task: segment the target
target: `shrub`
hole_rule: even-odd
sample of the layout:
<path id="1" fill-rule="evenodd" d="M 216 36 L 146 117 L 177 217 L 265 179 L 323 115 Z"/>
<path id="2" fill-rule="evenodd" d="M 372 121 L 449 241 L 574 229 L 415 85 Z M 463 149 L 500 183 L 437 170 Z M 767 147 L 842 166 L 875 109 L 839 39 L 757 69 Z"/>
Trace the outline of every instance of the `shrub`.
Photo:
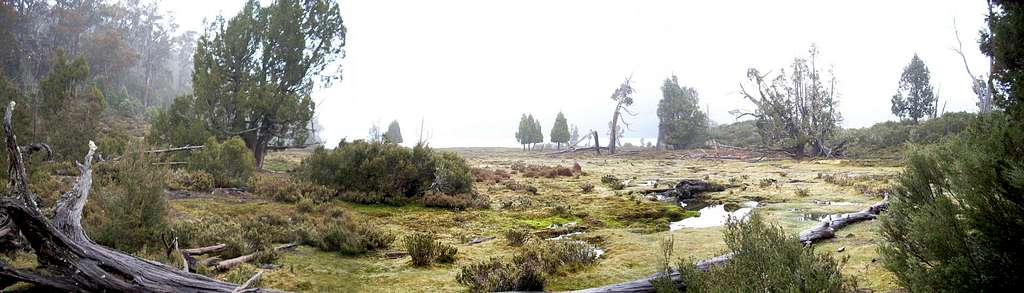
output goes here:
<path id="1" fill-rule="evenodd" d="M 811 249 L 805 248 L 793 236 L 787 236 L 782 227 L 765 223 L 759 213 L 753 213 L 744 221 L 729 221 L 724 232 L 724 239 L 728 247 L 728 252 L 733 253 L 733 257 L 726 263 L 711 267 L 709 271 L 703 272 L 696 269 L 691 261 L 680 262 L 679 267 L 687 292 L 836 292 L 852 290 L 846 284 L 846 280 L 840 273 L 845 260 L 838 261 L 826 253 L 816 253 Z"/>
<path id="2" fill-rule="evenodd" d="M 221 143 L 217 142 L 215 138 L 211 137 L 207 141 L 204 148 L 193 153 L 190 158 L 189 169 L 204 171 L 214 177 L 215 185 L 223 187 L 236 187 L 245 186 L 253 175 L 255 171 L 255 165 L 253 157 L 251 153 L 240 138 L 233 138 Z"/>
<path id="3" fill-rule="evenodd" d="M 420 200 L 426 207 L 434 207 L 454 209 L 481 208 L 488 208 L 490 205 L 490 200 L 488 196 L 480 194 L 472 193 L 448 194 L 436 192 L 427 192 Z"/>
<path id="4" fill-rule="evenodd" d="M 504 231 L 503 235 L 506 240 L 510 246 L 516 247 L 521 246 L 530 238 L 530 231 L 525 229 L 509 229 Z"/>
<path id="5" fill-rule="evenodd" d="M 99 164 L 95 172 L 96 187 L 88 204 L 95 204 L 94 213 L 90 213 L 91 220 L 87 226 L 91 228 L 88 234 L 99 243 L 118 249 L 134 253 L 147 246 L 153 247 L 160 243 L 159 236 L 165 233 L 167 226 L 168 203 L 164 193 L 166 170 L 160 167 L 152 165 L 152 161 L 143 154 L 134 154 L 115 162 Z"/>
<path id="6" fill-rule="evenodd" d="M 537 242 L 525 247 L 513 256 L 511 262 L 506 262 L 499 258 L 493 258 L 466 266 L 462 267 L 456 278 L 459 283 L 467 287 L 473 292 L 516 291 L 543 291 L 547 274 L 553 274 L 563 268 L 575 269 L 592 264 L 596 261 L 596 255 L 593 246 L 584 242 L 568 240 L 570 241 L 547 241 Z"/>
<path id="7" fill-rule="evenodd" d="M 607 175 L 602 176 L 601 181 L 602 183 L 607 185 L 614 190 L 621 190 L 625 188 L 625 184 L 619 179 L 613 175 L 609 174 Z"/>
<path id="8" fill-rule="evenodd" d="M 435 257 L 435 261 L 439 263 L 452 263 L 456 260 L 456 256 L 459 250 L 454 246 L 446 244 L 442 244 L 435 247 L 437 249 Z"/>
<path id="9" fill-rule="evenodd" d="M 359 140 L 354 142 L 342 141 L 337 148 L 330 150 L 319 148 L 309 157 L 303 161 L 298 171 L 300 177 L 316 183 L 337 189 L 345 200 L 355 200 L 364 203 L 406 204 L 413 198 L 422 196 L 429 190 L 447 194 L 468 193 L 472 191 L 472 178 L 470 170 L 463 159 L 453 153 L 442 152 L 436 153 L 422 143 L 411 149 L 394 144 L 372 143 Z"/>
<path id="10" fill-rule="evenodd" d="M 502 169 L 491 170 L 482 168 L 472 168 L 471 171 L 475 182 L 479 182 L 491 184 L 495 184 L 510 179 L 511 175 Z"/>
<path id="11" fill-rule="evenodd" d="M 430 234 L 417 233 L 412 235 L 407 236 L 403 239 L 404 245 L 412 260 L 413 266 L 425 266 L 429 265 L 433 262 L 449 263 L 454 261 L 457 250 L 454 246 L 448 245 L 436 240 L 434 236 Z"/>
<path id="12" fill-rule="evenodd" d="M 186 190 L 200 192 L 210 192 L 215 186 L 215 180 L 213 176 L 204 171 L 174 170 L 169 178 L 170 179 L 168 183 L 169 188 L 177 190 Z"/>
<path id="13" fill-rule="evenodd" d="M 308 199 L 315 202 L 323 202 L 328 200 L 334 192 L 323 186 L 302 181 L 297 181 L 287 176 L 264 175 L 260 174 L 253 177 L 251 184 L 254 193 L 261 196 L 266 197 L 278 202 L 293 203 L 298 202 L 303 199 Z"/>
<path id="14" fill-rule="evenodd" d="M 911 147 L 906 159 L 906 168 L 895 185 L 888 210 L 881 217 L 881 230 L 884 240 L 879 250 L 885 267 L 894 273 L 901 285 L 913 291 L 986 292 L 1014 291 L 1024 283 L 1024 269 L 1019 265 L 1024 259 L 1020 246 L 1024 241 L 1024 209 L 1020 203 L 1020 196 L 1024 190 L 1024 153 L 1020 148 L 1024 143 L 1024 132 L 1016 121 L 1010 122 L 1003 113 L 994 113 L 977 118 L 959 136 L 929 147 Z"/>
<path id="15" fill-rule="evenodd" d="M 593 183 L 587 182 L 585 182 L 580 185 L 581 191 L 581 192 L 585 193 L 589 193 L 593 191 L 595 187 Z"/>
<path id="16" fill-rule="evenodd" d="M 810 196 L 810 192 L 809 189 L 805 188 L 796 188 L 794 194 L 799 197 L 806 197 Z"/>
<path id="17" fill-rule="evenodd" d="M 388 232 L 355 221 L 346 215 L 342 215 L 339 217 L 329 219 L 312 227 L 307 233 L 305 243 L 318 248 L 324 251 L 336 251 L 340 253 L 349 255 L 365 253 L 369 251 L 387 248 L 395 240 L 395 236 Z"/>

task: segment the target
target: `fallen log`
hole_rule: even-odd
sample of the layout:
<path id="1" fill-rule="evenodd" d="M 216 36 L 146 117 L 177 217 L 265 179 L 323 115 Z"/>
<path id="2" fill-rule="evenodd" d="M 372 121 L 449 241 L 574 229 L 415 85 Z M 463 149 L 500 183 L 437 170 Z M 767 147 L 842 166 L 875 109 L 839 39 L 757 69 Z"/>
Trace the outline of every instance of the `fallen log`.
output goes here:
<path id="1" fill-rule="evenodd" d="M 16 227 L 34 252 L 38 266 L 34 268 L 17 268 L 0 263 L 0 278 L 30 283 L 45 291 L 80 292 L 233 292 L 238 285 L 191 273 L 166 265 L 141 258 L 99 245 L 87 237 L 81 225 L 82 213 L 92 185 L 92 160 L 96 150 L 95 144 L 90 142 L 88 151 L 79 167 L 80 175 L 69 192 L 62 194 L 53 207 L 53 218 L 47 219 L 38 207 L 35 194 L 29 191 L 25 165 L 12 125 L 12 114 L 15 103 L 11 102 L 5 110 L 3 124 L 7 145 L 10 175 L 9 189 L 0 195 L 0 213 L 9 220 L 8 227 Z M 251 292 L 269 292 L 262 289 L 250 289 Z"/>
<path id="2" fill-rule="evenodd" d="M 252 253 L 221 261 L 216 263 L 215 267 L 217 270 L 224 271 L 239 265 L 251 261 L 255 257 L 256 253 Z M 281 252 L 286 250 L 290 250 L 298 245 L 298 243 L 291 243 L 274 248 L 274 252 Z"/>
<path id="3" fill-rule="evenodd" d="M 608 150 L 608 147 L 599 146 L 599 147 L 574 148 L 567 149 L 559 151 L 553 152 L 545 153 L 545 155 L 555 155 L 569 153 L 573 153 L 583 151 L 588 151 L 601 149 L 606 150 Z"/>
<path id="4" fill-rule="evenodd" d="M 477 244 L 496 239 L 497 238 L 493 236 L 489 236 L 487 237 L 483 237 L 474 239 L 470 241 L 465 245 L 470 246 Z"/>
<path id="5" fill-rule="evenodd" d="M 883 200 L 858 212 L 826 216 L 814 227 L 804 230 L 799 233 L 799 242 L 809 245 L 817 241 L 834 237 L 835 231 L 851 224 L 863 221 L 875 219 L 881 212 L 888 208 L 888 194 L 886 194 Z"/>
<path id="6" fill-rule="evenodd" d="M 670 189 L 652 189 L 645 192 L 644 194 L 667 197 L 673 197 L 682 200 L 696 198 L 697 195 L 708 192 L 716 192 L 725 190 L 726 186 L 707 182 L 702 180 L 690 179 L 683 179 Z"/>
<path id="7" fill-rule="evenodd" d="M 187 249 L 182 250 L 182 253 L 190 255 L 201 255 L 224 250 L 228 245 L 221 243 L 219 244 L 203 247 Z"/>
<path id="8" fill-rule="evenodd" d="M 798 240 L 808 246 L 815 242 L 833 237 L 835 231 L 851 224 L 876 218 L 878 214 L 885 210 L 888 204 L 888 194 L 883 200 L 859 212 L 826 216 L 821 223 L 811 228 L 801 231 Z M 656 288 L 651 283 L 654 279 L 665 276 L 666 272 L 660 272 L 640 279 L 599 287 L 565 292 L 580 293 L 614 293 L 637 292 L 656 292 Z M 713 266 L 726 263 L 733 256 L 732 252 L 723 255 L 698 262 L 694 264 L 700 271 L 706 271 Z M 678 270 L 672 270 L 669 275 L 680 290 L 685 292 L 685 285 Z"/>

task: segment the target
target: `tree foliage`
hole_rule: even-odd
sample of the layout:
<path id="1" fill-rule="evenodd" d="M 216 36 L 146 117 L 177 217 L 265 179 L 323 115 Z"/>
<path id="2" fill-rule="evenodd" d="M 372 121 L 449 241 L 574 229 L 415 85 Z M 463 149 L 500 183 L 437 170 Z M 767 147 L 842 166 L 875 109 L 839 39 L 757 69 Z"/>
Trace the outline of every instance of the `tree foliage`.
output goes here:
<path id="1" fill-rule="evenodd" d="M 329 0 L 304 1 L 292 0 L 277 0 L 263 8 L 258 1 L 249 0 L 237 15 L 229 19 L 217 18 L 199 39 L 194 57 L 194 97 L 183 96 L 179 99 L 196 99 L 182 104 L 195 106 L 187 114 L 190 120 L 201 121 L 205 129 L 220 139 L 239 135 L 252 151 L 257 167 L 261 167 L 269 144 L 286 144 L 305 141 L 314 110 L 314 104 L 310 97 L 317 75 L 325 84 L 340 78 L 340 72 L 322 74 L 343 52 L 346 31 L 343 25 L 338 4 Z M 181 144 L 176 141 L 163 141 L 170 144 Z M 155 133 L 165 130 L 154 128 Z"/>
<path id="2" fill-rule="evenodd" d="M 1001 0 L 993 0 L 989 2 L 988 31 L 982 31 L 980 46 L 982 52 L 992 58 L 990 87 L 992 87 L 996 103 L 1019 121 L 1024 121 L 1024 46 L 1020 43 L 1024 36 L 1024 4 L 1017 1 Z"/>
<path id="3" fill-rule="evenodd" d="M 550 134 L 550 138 L 551 142 L 556 143 L 560 150 L 562 144 L 566 144 L 570 142 L 571 135 L 567 121 L 563 113 L 560 111 L 557 115 L 551 130 Z"/>
<path id="4" fill-rule="evenodd" d="M 515 136 L 520 144 L 523 145 L 524 150 L 533 148 L 536 143 L 541 143 L 544 141 L 542 128 L 538 120 L 533 117 L 532 114 L 523 114 L 519 123 L 518 131 L 516 132 Z"/>
<path id="5" fill-rule="evenodd" d="M 93 236 L 98 243 L 125 251 L 136 252 L 148 247 L 152 248 L 160 244 L 160 235 L 167 233 L 167 225 L 168 205 L 165 193 L 167 171 L 159 166 L 153 165 L 154 160 L 138 152 L 98 168 L 95 200 L 88 203 L 95 203 L 97 208 L 94 213 L 90 213 L 91 222 L 89 234 Z"/>
<path id="6" fill-rule="evenodd" d="M 901 118 L 906 118 L 916 123 L 922 118 L 929 117 L 935 114 L 937 110 L 935 105 L 936 99 L 932 85 L 930 83 L 930 73 L 927 67 L 916 53 L 912 58 L 910 63 L 905 67 L 900 79 L 898 92 L 892 97 L 892 103 L 891 110 L 894 115 Z"/>
<path id="7" fill-rule="evenodd" d="M 1024 143 L 1024 131 L 998 111 L 975 120 L 959 137 L 953 137 L 938 146 L 912 148 L 906 159 L 907 167 L 896 185 L 888 211 L 882 218 L 882 235 L 886 240 L 880 249 L 886 268 L 894 272 L 902 284 L 912 291 L 928 292 L 943 291 L 975 291 L 994 292 L 1012 290 L 1024 283 L 1024 272 L 1019 264 L 1024 260 L 1024 254 L 1019 248 L 1024 241 L 1024 206 L 1019 198 L 1024 191 L 1024 156 L 1018 147 Z"/>
<path id="8" fill-rule="evenodd" d="M 233 138 L 220 143 L 213 137 L 209 137 L 203 149 L 194 152 L 190 157 L 189 168 L 198 171 L 203 171 L 209 174 L 213 175 L 215 184 L 222 187 L 237 187 L 246 186 L 255 172 L 255 163 L 244 143 L 240 138 Z"/>
<path id="9" fill-rule="evenodd" d="M 15 82 L 21 91 L 29 93 L 40 87 L 40 82 L 53 68 L 50 62 L 63 52 L 71 56 L 82 56 L 91 68 L 87 81 L 95 85 L 105 96 L 106 102 L 115 113 L 138 116 L 148 107 L 165 104 L 172 98 L 191 89 L 191 59 L 194 46 L 194 33 L 179 30 L 154 2 L 137 1 L 88 0 L 82 1 L 58 0 L 54 1 L 0 1 L 0 70 L 0 74 Z M 38 122 L 43 117 L 33 116 L 33 121 Z M 31 108 L 36 109 L 42 105 L 33 103 Z"/>
<path id="10" fill-rule="evenodd" d="M 384 138 L 387 143 L 391 143 L 400 144 L 403 142 L 403 139 L 398 121 L 394 119 L 389 125 L 387 130 L 385 134 L 384 133 Z"/>
<path id="11" fill-rule="evenodd" d="M 812 249 L 806 248 L 792 236 L 787 236 L 781 226 L 765 223 L 760 213 L 753 213 L 745 220 L 730 220 L 727 224 L 724 233 L 724 239 L 732 256 L 727 263 L 710 267 L 708 272 L 701 272 L 689 261 L 680 262 L 679 268 L 686 285 L 686 292 L 837 292 L 850 291 L 847 279 L 840 273 L 845 260 L 837 260 L 827 253 L 817 253 Z"/>
<path id="12" fill-rule="evenodd" d="M 105 107 L 103 93 L 94 85 L 87 85 L 86 81 L 89 76 L 89 67 L 84 58 L 78 57 L 72 60 L 68 60 L 63 53 L 59 53 L 54 60 L 51 71 L 43 79 L 40 84 L 41 107 L 38 112 L 42 118 L 34 128 L 46 134 L 44 137 L 36 137 L 35 139 L 47 142 L 54 148 L 54 153 L 60 158 L 76 158 L 84 156 L 88 147 L 81 141 L 96 140 L 99 118 Z"/>
<path id="13" fill-rule="evenodd" d="M 706 138 L 708 126 L 706 114 L 700 109 L 697 91 L 693 88 L 680 86 L 676 76 L 672 74 L 671 78 L 666 78 L 661 88 L 663 97 L 659 102 L 657 112 L 659 120 L 659 143 L 671 146 L 676 149 L 683 149 L 702 144 Z"/>
<path id="14" fill-rule="evenodd" d="M 810 155 L 830 156 L 835 155 L 836 150 L 832 140 L 838 131 L 841 116 L 837 108 L 838 100 L 834 89 L 835 79 L 825 81 L 816 65 L 817 49 L 813 44 L 809 51 L 809 58 L 798 58 L 793 61 L 791 75 L 786 75 L 784 68 L 773 78 L 769 79 L 767 74 L 762 74 L 756 69 L 749 69 L 747 75 L 749 81 L 753 82 L 756 91 L 751 92 L 741 85 L 741 94 L 756 106 L 754 112 L 740 112 L 739 116 L 753 116 L 764 146 L 779 147 L 797 156 L 807 155 L 806 147 L 810 147 Z"/>

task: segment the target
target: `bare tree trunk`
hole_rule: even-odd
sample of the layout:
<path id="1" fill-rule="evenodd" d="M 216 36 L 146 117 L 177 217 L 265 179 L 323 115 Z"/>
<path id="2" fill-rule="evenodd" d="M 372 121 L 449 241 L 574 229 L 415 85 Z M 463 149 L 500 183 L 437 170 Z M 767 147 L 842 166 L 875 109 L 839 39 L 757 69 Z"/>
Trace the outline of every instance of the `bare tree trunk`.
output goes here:
<path id="1" fill-rule="evenodd" d="M 595 150 L 598 155 L 600 155 L 600 149 L 599 136 L 597 131 L 596 130 L 592 132 L 592 133 L 594 140 Z"/>
<path id="2" fill-rule="evenodd" d="M 611 132 L 609 140 L 609 154 L 615 154 L 617 149 L 618 123 L 618 121 L 620 114 L 621 104 L 617 105 L 611 122 Z"/>

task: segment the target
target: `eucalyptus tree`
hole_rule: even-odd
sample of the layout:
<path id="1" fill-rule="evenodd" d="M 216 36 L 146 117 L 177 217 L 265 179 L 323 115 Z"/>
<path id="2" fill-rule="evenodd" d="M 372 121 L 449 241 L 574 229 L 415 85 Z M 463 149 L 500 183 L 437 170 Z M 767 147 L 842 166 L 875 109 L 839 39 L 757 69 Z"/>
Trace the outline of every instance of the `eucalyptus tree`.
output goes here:
<path id="1" fill-rule="evenodd" d="M 617 147 L 619 137 L 624 131 L 619 128 L 620 123 L 628 127 L 628 124 L 621 116 L 623 112 L 630 115 L 636 115 L 629 111 L 628 107 L 632 105 L 634 101 L 632 97 L 634 90 L 631 84 L 631 77 L 627 77 L 614 92 L 611 98 L 616 104 L 609 126 L 610 130 L 609 139 L 609 152 L 615 154 Z"/>

